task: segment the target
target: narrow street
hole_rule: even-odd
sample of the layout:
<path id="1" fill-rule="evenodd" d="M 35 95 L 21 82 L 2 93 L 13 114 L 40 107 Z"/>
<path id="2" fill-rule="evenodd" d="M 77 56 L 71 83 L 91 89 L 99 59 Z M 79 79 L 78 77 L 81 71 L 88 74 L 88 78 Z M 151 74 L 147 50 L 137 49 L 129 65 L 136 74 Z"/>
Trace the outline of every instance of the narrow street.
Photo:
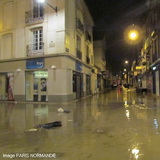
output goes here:
<path id="1" fill-rule="evenodd" d="M 143 94 L 136 94 L 134 90 L 126 90 L 122 91 L 112 90 L 104 94 L 97 95 L 78 101 L 66 104 L 47 104 L 49 105 L 40 104 L 0 103 L 0 160 L 15 159 L 31 160 L 35 159 L 50 160 L 48 159 L 69 160 L 146 160 L 159 160 L 160 154 L 160 131 L 159 127 L 160 119 L 160 101 L 157 97 Z M 61 127 L 56 127 L 51 129 L 37 128 L 37 125 L 51 122 L 59 121 L 63 122 Z M 30 153 L 36 153 L 43 154 L 50 153 L 55 154 L 55 157 L 50 158 L 30 157 Z M 59 113 L 58 110 L 60 108 L 71 112 L 69 113 Z M 20 154 L 26 155 L 20 158 Z M 11 155 L 7 158 L 5 154 Z"/>

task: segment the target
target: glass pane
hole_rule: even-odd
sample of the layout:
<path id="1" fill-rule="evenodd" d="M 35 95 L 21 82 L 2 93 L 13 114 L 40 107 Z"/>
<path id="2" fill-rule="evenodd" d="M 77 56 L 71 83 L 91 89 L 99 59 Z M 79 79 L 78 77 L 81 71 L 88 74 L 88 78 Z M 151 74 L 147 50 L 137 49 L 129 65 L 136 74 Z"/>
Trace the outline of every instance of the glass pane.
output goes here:
<path id="1" fill-rule="evenodd" d="M 29 101 L 33 101 L 33 72 L 26 72 L 26 85 L 25 83 L 26 87 L 26 100 Z"/>
<path id="2" fill-rule="evenodd" d="M 6 75 L 0 75 L 0 100 L 7 100 L 6 89 Z"/>

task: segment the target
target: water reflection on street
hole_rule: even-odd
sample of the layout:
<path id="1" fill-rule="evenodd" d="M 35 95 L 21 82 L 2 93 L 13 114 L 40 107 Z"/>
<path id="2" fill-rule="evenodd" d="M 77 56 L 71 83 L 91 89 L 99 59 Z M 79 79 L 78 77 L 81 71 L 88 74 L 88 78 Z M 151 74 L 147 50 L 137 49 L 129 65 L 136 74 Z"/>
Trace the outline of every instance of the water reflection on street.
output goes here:
<path id="1" fill-rule="evenodd" d="M 137 94 L 131 90 L 120 91 L 115 90 L 109 91 L 105 94 L 98 95 L 70 103 L 66 104 L 24 104 L 0 103 L 0 159 L 8 159 L 3 157 L 3 153 L 56 153 L 56 159 L 63 160 L 88 160 L 86 159 L 95 160 L 146 160 L 159 160 L 160 154 L 159 150 L 160 142 L 160 100 L 153 96 L 142 94 Z M 62 121 L 62 127 L 51 129 L 36 128 L 37 124 L 42 124 L 56 121 Z M 71 111 L 70 113 L 60 113 L 56 110 L 60 108 Z M 46 158 L 37 158 L 41 160 Z M 30 158 L 22 158 L 24 160 Z"/>

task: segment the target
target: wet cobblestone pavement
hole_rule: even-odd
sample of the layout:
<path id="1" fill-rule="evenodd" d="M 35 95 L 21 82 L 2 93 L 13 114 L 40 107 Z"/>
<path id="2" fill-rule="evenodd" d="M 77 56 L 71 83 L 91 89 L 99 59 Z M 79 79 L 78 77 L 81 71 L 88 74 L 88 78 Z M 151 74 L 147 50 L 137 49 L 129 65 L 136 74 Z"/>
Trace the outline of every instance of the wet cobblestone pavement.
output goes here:
<path id="1" fill-rule="evenodd" d="M 26 160 L 30 159 L 47 160 L 51 159 L 66 160 L 160 160 L 160 130 L 159 126 L 160 122 L 160 99 L 150 95 L 137 94 L 131 90 L 120 92 L 113 90 L 114 91 L 109 91 L 105 94 L 96 95 L 82 100 L 66 104 L 24 104 L 0 103 L 0 160 L 15 159 L 15 160 L 20 159 Z M 63 126 L 50 129 L 38 128 L 35 126 L 42 124 L 56 121 L 61 121 Z M 70 111 L 70 113 L 58 112 L 59 108 Z M 42 156 L 50 154 L 50 157 L 42 157 Z"/>

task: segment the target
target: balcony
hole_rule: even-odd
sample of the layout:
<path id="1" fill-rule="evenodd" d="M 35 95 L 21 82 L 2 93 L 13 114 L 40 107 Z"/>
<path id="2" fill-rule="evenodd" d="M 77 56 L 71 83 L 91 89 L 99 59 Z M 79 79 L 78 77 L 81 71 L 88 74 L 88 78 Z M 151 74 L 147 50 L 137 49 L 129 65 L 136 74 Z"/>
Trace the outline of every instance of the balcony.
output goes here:
<path id="1" fill-rule="evenodd" d="M 76 17 L 76 27 L 79 31 L 83 33 L 84 31 L 84 26 L 78 17 L 77 19 Z"/>
<path id="2" fill-rule="evenodd" d="M 81 51 L 77 49 L 77 58 L 81 60 L 82 60 L 82 52 Z"/>
<path id="3" fill-rule="evenodd" d="M 36 9 L 32 10 L 25 12 L 25 23 L 29 24 L 27 23 L 33 23 L 39 21 L 43 21 L 44 19 L 44 9 Z"/>
<path id="4" fill-rule="evenodd" d="M 27 45 L 27 56 L 29 57 L 40 56 L 44 55 L 44 43 L 39 43 L 41 44 L 33 44 Z"/>
<path id="5" fill-rule="evenodd" d="M 89 64 L 90 64 L 90 60 L 89 56 L 86 56 L 86 63 Z"/>

